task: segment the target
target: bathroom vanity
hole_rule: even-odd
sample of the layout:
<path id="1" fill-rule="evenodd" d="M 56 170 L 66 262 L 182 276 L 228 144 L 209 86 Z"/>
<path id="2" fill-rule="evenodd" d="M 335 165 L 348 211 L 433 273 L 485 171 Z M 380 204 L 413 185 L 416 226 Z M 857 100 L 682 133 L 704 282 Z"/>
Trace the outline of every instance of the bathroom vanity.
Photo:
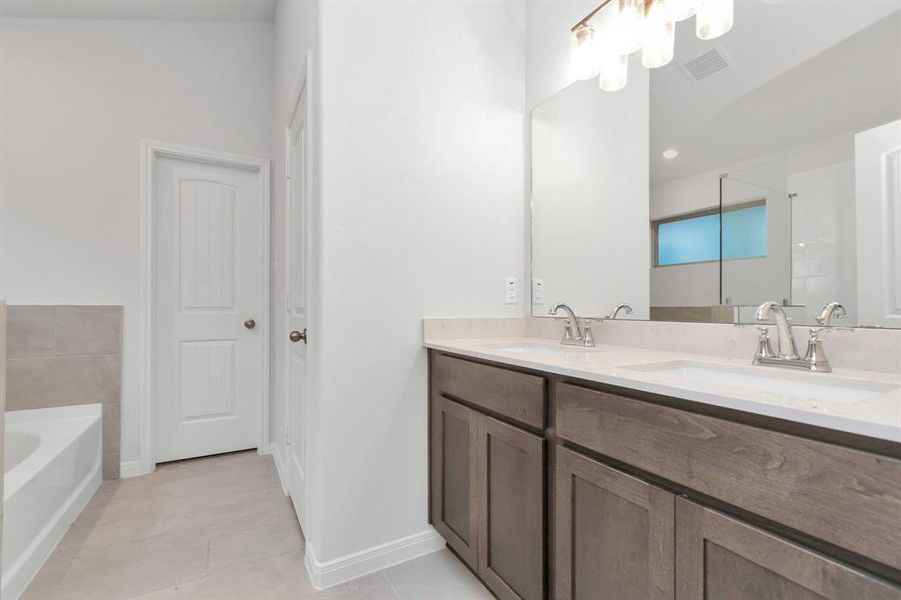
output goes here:
<path id="1" fill-rule="evenodd" d="M 489 340 L 429 342 L 430 396 L 430 518 L 450 549 L 500 598 L 614 598 L 618 600 L 901 599 L 901 383 L 895 375 L 882 382 L 851 374 L 797 373 L 709 357 L 701 361 L 680 354 L 623 347 L 565 348 L 546 339 L 499 342 Z M 853 400 L 855 415 L 845 414 L 827 404 L 843 394 Z M 752 389 L 757 376 L 766 382 L 760 390 Z"/>

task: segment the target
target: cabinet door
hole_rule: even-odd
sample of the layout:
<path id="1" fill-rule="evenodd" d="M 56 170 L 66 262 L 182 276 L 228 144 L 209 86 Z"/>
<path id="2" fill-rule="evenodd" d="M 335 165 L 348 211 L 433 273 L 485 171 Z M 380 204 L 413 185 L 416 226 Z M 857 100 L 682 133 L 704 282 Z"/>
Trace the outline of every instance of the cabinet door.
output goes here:
<path id="1" fill-rule="evenodd" d="M 841 563 L 735 519 L 679 497 L 676 505 L 677 557 L 676 574 L 677 600 L 901 600 L 901 588 L 851 568 Z"/>
<path id="2" fill-rule="evenodd" d="M 555 480 L 555 600 L 672 600 L 674 596 L 674 496 L 670 493 L 557 445 Z"/>
<path id="3" fill-rule="evenodd" d="M 544 462 L 544 439 L 483 415 L 480 426 L 479 461 L 479 574 L 490 589 L 501 599 L 520 598 L 528 600 L 544 598 L 545 590 L 545 556 L 544 523 L 545 515 Z"/>
<path id="4" fill-rule="evenodd" d="M 477 500 L 477 429 L 480 417 L 478 413 L 440 396 L 433 396 L 431 417 L 431 455 L 430 460 L 431 496 L 431 511 L 433 526 L 445 539 L 453 550 L 474 570 L 478 569 Z"/>

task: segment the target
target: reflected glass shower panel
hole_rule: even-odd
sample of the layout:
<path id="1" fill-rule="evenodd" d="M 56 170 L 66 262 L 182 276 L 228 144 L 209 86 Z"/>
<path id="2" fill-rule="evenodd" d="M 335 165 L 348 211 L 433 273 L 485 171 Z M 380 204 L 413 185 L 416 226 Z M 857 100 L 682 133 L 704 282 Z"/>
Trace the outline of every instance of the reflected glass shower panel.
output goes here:
<path id="1" fill-rule="evenodd" d="M 790 306 L 792 302 L 791 273 L 791 237 L 792 203 L 785 186 L 785 174 L 780 165 L 764 165 L 723 177 L 721 187 L 721 208 L 723 221 L 722 240 L 723 257 L 720 264 L 721 278 L 721 303 L 752 308 L 770 299 Z M 743 320 L 749 310 L 740 311 Z"/>

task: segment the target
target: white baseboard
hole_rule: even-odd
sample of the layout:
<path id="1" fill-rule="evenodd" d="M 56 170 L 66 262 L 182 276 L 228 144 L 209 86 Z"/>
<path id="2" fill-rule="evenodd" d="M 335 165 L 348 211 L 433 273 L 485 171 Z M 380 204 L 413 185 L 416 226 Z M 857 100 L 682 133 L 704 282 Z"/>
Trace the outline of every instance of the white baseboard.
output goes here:
<path id="1" fill-rule="evenodd" d="M 91 472 L 52 517 L 15 563 L 9 567 L 0 582 L 0 594 L 4 599 L 15 600 L 21 596 L 60 542 L 69 528 L 99 488 L 101 483 L 101 460 L 99 455 Z"/>
<path id="2" fill-rule="evenodd" d="M 270 449 L 276 469 L 277 475 L 282 489 L 285 495 L 289 495 L 289 490 L 286 477 L 285 466 L 281 456 L 281 452 L 277 443 L 270 444 Z"/>
<path id="3" fill-rule="evenodd" d="M 445 547 L 445 540 L 430 526 L 427 530 L 330 561 L 322 562 L 318 561 L 311 543 L 306 544 L 304 563 L 313 586 L 317 589 L 328 588 L 436 551 Z"/>
<path id="4" fill-rule="evenodd" d="M 149 466 L 140 460 L 134 460 L 120 463 L 120 478 L 128 478 L 146 475 L 152 473 L 154 469 L 153 465 L 149 465 Z"/>

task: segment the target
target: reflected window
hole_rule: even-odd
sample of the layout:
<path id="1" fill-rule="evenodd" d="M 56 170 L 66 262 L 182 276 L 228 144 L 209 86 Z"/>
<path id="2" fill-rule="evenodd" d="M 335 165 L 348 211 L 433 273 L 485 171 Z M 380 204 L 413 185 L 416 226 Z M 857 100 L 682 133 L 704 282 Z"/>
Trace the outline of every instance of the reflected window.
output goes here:
<path id="1" fill-rule="evenodd" d="M 654 222 L 656 266 L 662 266 L 717 261 L 720 253 L 720 214 L 714 209 Z M 723 259 L 740 259 L 766 256 L 767 242 L 767 224 L 765 199 L 724 208 L 722 219 L 723 227 Z"/>

